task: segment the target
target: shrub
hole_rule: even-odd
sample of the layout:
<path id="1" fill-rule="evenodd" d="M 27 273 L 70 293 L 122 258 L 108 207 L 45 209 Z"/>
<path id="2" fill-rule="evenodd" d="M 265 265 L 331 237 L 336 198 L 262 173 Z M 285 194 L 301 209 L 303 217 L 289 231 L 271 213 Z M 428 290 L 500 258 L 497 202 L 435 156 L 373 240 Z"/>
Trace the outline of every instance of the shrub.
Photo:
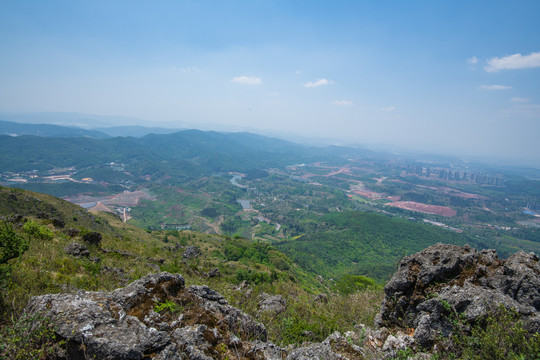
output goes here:
<path id="1" fill-rule="evenodd" d="M 540 359 L 540 334 L 530 334 L 523 328 L 523 324 L 518 315 L 514 310 L 509 310 L 501 305 L 494 314 L 486 317 L 472 328 L 470 332 L 463 331 L 455 335 L 452 340 L 453 344 L 450 346 L 454 353 L 444 354 L 439 354 L 438 358 L 460 358 L 474 360 L 488 359 L 493 360 L 533 360 Z"/>
<path id="2" fill-rule="evenodd" d="M 4 222 L 0 225 L 0 264 L 4 264 L 9 260 L 17 257 L 21 255 L 28 249 L 27 243 L 16 233 L 11 224 Z"/>
<path id="3" fill-rule="evenodd" d="M 23 231 L 32 236 L 38 239 L 45 240 L 52 240 L 54 236 L 53 232 L 48 228 L 45 226 L 41 226 L 35 222 L 31 220 L 27 222 L 26 222 L 23 227 Z"/>
<path id="4" fill-rule="evenodd" d="M 175 313 L 181 311 L 182 309 L 179 305 L 174 302 L 170 300 L 165 300 L 164 302 L 156 304 L 154 307 L 154 311 L 158 313 L 166 312 Z"/>
<path id="5" fill-rule="evenodd" d="M 57 338 L 54 324 L 49 320 L 36 315 L 32 316 L 23 313 L 23 316 L 0 328 L 0 358 L 5 359 L 21 360 L 32 359 L 47 359 L 54 358 L 65 342 Z"/>
<path id="6" fill-rule="evenodd" d="M 378 286 L 375 281 L 371 279 L 364 276 L 358 275 L 352 275 L 346 274 L 335 284 L 336 288 L 340 293 L 345 295 L 354 293 L 358 291 L 362 291 L 368 288 L 374 288 Z"/>

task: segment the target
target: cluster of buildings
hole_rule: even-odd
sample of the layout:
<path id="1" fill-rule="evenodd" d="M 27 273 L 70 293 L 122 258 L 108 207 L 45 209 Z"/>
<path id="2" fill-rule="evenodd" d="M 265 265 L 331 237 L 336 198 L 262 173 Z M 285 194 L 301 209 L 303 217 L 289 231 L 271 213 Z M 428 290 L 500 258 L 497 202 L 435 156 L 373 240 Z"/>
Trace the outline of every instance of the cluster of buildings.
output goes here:
<path id="1" fill-rule="evenodd" d="M 454 181 L 463 181 L 472 182 L 477 184 L 499 186 L 503 186 L 505 181 L 503 177 L 499 176 L 495 176 L 479 173 L 455 170 L 440 168 L 431 169 L 432 168 L 415 164 L 407 165 L 406 174 L 427 177 L 434 177 L 440 179 Z"/>

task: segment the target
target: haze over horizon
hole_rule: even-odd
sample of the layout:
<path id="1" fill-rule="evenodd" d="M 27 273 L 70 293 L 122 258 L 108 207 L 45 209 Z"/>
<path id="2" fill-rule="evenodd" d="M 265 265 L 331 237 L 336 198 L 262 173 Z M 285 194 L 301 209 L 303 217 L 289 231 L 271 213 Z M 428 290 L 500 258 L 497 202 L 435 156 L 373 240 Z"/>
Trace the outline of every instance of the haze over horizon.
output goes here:
<path id="1" fill-rule="evenodd" d="M 137 125 L 226 129 L 251 129 L 269 133 L 288 133 L 311 137 L 339 139 L 345 143 L 386 144 L 435 152 L 518 160 L 539 166 L 540 110 L 540 45 L 538 41 L 540 4 L 536 1 L 407 2 L 237 1 L 224 2 L 200 1 L 114 1 L 71 2 L 55 1 L 0 2 L 0 113 L 62 112 L 142 119 Z"/>

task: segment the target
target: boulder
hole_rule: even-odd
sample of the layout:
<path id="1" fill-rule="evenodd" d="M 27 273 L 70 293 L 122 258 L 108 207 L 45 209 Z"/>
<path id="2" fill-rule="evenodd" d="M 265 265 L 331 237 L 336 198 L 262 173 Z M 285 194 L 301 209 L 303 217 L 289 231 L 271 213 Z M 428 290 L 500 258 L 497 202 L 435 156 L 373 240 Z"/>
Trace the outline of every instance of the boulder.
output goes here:
<path id="1" fill-rule="evenodd" d="M 357 360 L 364 359 L 366 354 L 364 350 L 358 346 L 350 343 L 339 332 L 335 332 L 327 338 L 321 343 L 312 343 L 295 349 L 289 352 L 289 353 L 285 360 Z"/>
<path id="2" fill-rule="evenodd" d="M 539 331 L 540 317 L 537 313 L 540 309 L 540 267 L 537 256 L 532 253 L 519 252 L 504 260 L 499 259 L 495 250 L 486 250 L 478 251 L 466 245 L 462 247 L 446 244 L 436 244 L 416 254 L 404 258 L 395 274 L 385 288 L 385 298 L 376 321 L 377 325 L 392 328 L 414 328 L 414 341 L 424 348 L 430 348 L 439 337 L 449 337 L 455 327 L 452 320 L 459 316 L 466 323 L 471 324 L 495 311 L 500 306 L 515 309 L 531 332 Z"/>
<path id="3" fill-rule="evenodd" d="M 58 218 L 53 218 L 51 221 L 54 227 L 59 228 L 63 228 L 65 227 L 65 223 L 62 219 Z"/>
<path id="4" fill-rule="evenodd" d="M 208 273 L 208 277 L 212 278 L 214 277 L 218 277 L 220 276 L 220 272 L 219 268 L 216 267 L 211 269 L 210 270 Z"/>
<path id="5" fill-rule="evenodd" d="M 74 242 L 69 244 L 64 248 L 64 252 L 65 252 L 70 255 L 77 257 L 89 257 L 90 254 L 88 249 L 85 245 Z"/>
<path id="6" fill-rule="evenodd" d="M 102 235 L 100 233 L 96 232 L 90 232 L 83 235 L 83 239 L 86 243 L 87 242 L 92 245 L 99 245 L 102 239 Z"/>
<path id="7" fill-rule="evenodd" d="M 187 259 L 198 257 L 201 253 L 199 248 L 195 246 L 187 246 L 183 254 L 183 257 Z"/>
<path id="8" fill-rule="evenodd" d="M 205 286 L 193 286 L 186 288 L 182 275 L 163 272 L 149 275 L 111 292 L 94 292 L 80 291 L 74 294 L 57 294 L 32 297 L 26 311 L 31 315 L 38 314 L 52 320 L 56 327 L 57 335 L 66 341 L 66 354 L 59 354 L 57 358 L 78 359 L 141 359 L 145 358 L 162 359 L 213 359 L 218 358 L 241 359 L 283 359 L 284 350 L 268 342 L 265 327 L 227 302 L 220 294 Z"/>
<path id="9" fill-rule="evenodd" d="M 263 292 L 260 296 L 260 300 L 257 306 L 259 313 L 266 313 L 279 314 L 286 310 L 286 300 L 280 295 L 270 295 Z"/>

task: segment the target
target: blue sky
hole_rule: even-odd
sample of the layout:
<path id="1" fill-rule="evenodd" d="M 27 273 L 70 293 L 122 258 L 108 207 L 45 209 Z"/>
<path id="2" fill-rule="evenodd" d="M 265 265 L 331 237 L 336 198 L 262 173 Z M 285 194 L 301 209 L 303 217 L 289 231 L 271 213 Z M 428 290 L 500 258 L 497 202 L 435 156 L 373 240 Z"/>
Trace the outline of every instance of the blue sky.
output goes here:
<path id="1" fill-rule="evenodd" d="M 0 112 L 72 112 L 137 118 L 147 126 L 190 127 L 258 131 L 335 139 L 339 143 L 386 144 L 459 155 L 468 154 L 521 161 L 540 166 L 540 1 L 144 1 L 0 1 Z"/>

